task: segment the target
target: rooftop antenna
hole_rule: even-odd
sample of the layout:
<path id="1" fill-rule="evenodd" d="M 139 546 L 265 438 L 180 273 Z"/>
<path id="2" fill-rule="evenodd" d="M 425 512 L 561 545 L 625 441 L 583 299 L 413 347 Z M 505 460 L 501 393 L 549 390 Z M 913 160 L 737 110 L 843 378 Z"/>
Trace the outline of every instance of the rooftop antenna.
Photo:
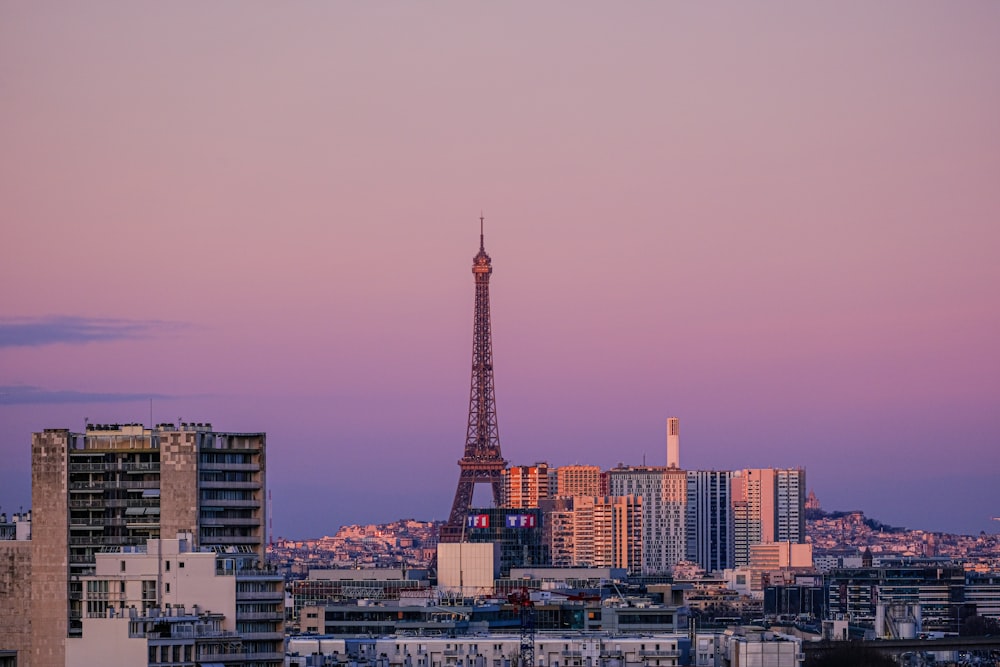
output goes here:
<path id="1" fill-rule="evenodd" d="M 481 225 L 481 232 L 480 236 L 481 242 L 481 251 L 485 250 L 484 249 L 484 216 L 482 210 L 481 213 L 480 219 Z"/>

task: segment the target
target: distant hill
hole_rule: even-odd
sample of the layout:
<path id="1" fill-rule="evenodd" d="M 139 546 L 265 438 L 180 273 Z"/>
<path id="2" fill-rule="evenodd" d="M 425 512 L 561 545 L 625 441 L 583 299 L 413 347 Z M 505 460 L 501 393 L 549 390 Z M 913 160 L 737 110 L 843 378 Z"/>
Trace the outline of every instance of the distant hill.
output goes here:
<path id="1" fill-rule="evenodd" d="M 889 533 L 903 533 L 908 531 L 905 527 L 898 527 L 885 524 L 875 519 L 869 518 L 865 516 L 863 511 L 859 510 L 843 511 L 833 511 L 827 512 L 821 509 L 808 509 L 805 511 L 806 521 L 812 521 L 823 519 L 838 519 L 849 516 L 856 515 L 863 517 L 863 523 L 874 531 Z"/>

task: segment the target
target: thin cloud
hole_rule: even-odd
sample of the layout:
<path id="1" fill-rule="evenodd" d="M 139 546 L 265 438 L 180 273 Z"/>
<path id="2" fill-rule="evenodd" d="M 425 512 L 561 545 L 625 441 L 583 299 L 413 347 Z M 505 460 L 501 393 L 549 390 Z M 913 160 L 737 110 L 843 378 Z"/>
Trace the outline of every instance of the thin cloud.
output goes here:
<path id="1" fill-rule="evenodd" d="M 86 403 L 118 403 L 154 399 L 166 399 L 175 398 L 169 395 L 149 393 L 120 393 L 86 392 L 70 390 L 49 390 L 32 386 L 0 386 L 0 405 L 53 404 Z"/>
<path id="2" fill-rule="evenodd" d="M 57 344 L 84 344 L 88 343 L 147 338 L 167 330 L 174 330 L 180 326 L 178 323 L 152 320 L 134 320 L 103 318 L 91 318 L 75 316 L 52 316 L 40 318 L 0 318 L 0 348 L 13 347 L 36 347 Z"/>

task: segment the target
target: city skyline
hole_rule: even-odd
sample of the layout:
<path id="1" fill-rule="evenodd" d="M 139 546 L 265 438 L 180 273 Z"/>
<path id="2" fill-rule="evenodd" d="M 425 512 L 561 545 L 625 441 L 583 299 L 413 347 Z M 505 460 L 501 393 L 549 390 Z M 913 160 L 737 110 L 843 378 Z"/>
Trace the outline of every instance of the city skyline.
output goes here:
<path id="1" fill-rule="evenodd" d="M 825 509 L 859 510 L 888 524 L 950 532 L 995 532 L 1000 511 L 998 377 L 1000 204 L 1000 51 L 997 4 L 915 4 L 745 7 L 552 5 L 539 7 L 256 5 L 5 5 L 0 8 L 0 146 L 0 283 L 0 505 L 6 513 L 29 505 L 31 432 L 106 422 L 209 422 L 221 430 L 267 432 L 275 537 L 316 537 L 345 524 L 448 517 L 466 425 L 474 292 L 468 264 L 477 251 L 480 214 L 494 268 L 490 291 L 500 443 L 510 464 L 665 465 L 667 417 L 683 420 L 682 469 L 802 468 Z"/>

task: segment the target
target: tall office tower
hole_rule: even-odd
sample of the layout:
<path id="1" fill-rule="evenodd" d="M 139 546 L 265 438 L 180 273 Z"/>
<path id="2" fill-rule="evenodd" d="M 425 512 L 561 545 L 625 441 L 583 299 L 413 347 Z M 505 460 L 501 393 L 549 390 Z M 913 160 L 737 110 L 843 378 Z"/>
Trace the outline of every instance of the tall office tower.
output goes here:
<path id="1" fill-rule="evenodd" d="M 731 487 L 732 471 L 687 471 L 686 537 L 687 541 L 687 560 L 697 563 L 707 571 L 722 570 L 734 566 L 734 541 L 733 507 L 731 500 Z"/>
<path id="2" fill-rule="evenodd" d="M 233 553 L 259 562 L 264 558 L 266 515 L 265 488 L 265 433 L 226 433 L 213 431 L 210 424 L 162 424 L 151 430 L 139 425 L 88 425 L 85 434 L 50 428 L 32 437 L 33 568 L 32 617 L 32 666 L 65 665 L 65 639 L 82 634 L 82 578 L 94 574 L 96 553 L 143 546 L 149 539 L 191 532 L 196 548 Z"/>
<path id="3" fill-rule="evenodd" d="M 680 468 L 679 455 L 680 448 L 679 417 L 672 417 L 667 419 L 667 468 Z"/>
<path id="4" fill-rule="evenodd" d="M 557 497 L 599 496 L 608 494 L 602 493 L 601 484 L 601 471 L 598 466 L 580 465 L 569 465 L 556 468 L 556 485 L 555 492 L 550 495 Z"/>
<path id="5" fill-rule="evenodd" d="M 610 496 L 637 496 L 641 498 L 642 512 L 642 570 L 644 574 L 668 573 L 686 554 L 686 525 L 687 480 L 685 471 L 658 467 L 633 467 L 619 466 L 608 471 L 607 476 Z"/>
<path id="6" fill-rule="evenodd" d="M 480 250 L 474 258 L 472 270 L 475 284 L 475 301 L 471 390 L 466 442 L 463 458 L 459 460 L 460 472 L 457 488 L 447 525 L 442 528 L 440 538 L 443 542 L 453 542 L 461 540 L 464 525 L 473 501 L 474 488 L 477 483 L 491 484 L 495 506 L 501 504 L 503 491 L 502 472 L 507 466 L 501 454 L 498 430 L 495 398 L 489 294 L 489 282 L 492 271 L 491 260 L 484 247 L 483 220 L 481 216 Z"/>
<path id="7" fill-rule="evenodd" d="M 799 543 L 805 542 L 804 504 L 805 500 L 805 469 L 778 469 L 768 468 L 764 469 L 746 469 L 734 472 L 732 482 L 732 497 L 734 517 L 734 559 L 737 566 L 750 565 L 750 545 L 780 541 Z"/>
<path id="8" fill-rule="evenodd" d="M 503 491 L 502 506 L 510 508 L 534 508 L 539 507 L 539 501 L 550 497 L 549 490 L 549 471 L 548 464 L 544 462 L 539 462 L 532 466 L 513 466 L 502 471 Z"/>

